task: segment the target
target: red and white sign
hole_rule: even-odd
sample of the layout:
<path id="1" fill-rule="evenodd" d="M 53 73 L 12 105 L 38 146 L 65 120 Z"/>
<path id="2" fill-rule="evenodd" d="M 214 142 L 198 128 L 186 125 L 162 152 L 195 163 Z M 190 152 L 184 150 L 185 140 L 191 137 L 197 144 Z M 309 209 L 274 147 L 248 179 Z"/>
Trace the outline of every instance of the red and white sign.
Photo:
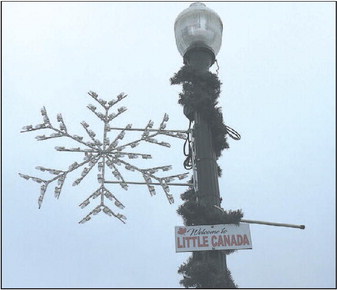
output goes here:
<path id="1" fill-rule="evenodd" d="M 249 224 L 241 223 L 238 225 L 233 224 L 213 225 L 185 226 L 175 226 L 175 234 L 176 252 L 200 251 L 217 250 L 228 250 L 232 249 L 236 250 L 243 249 L 252 249 L 252 243 L 250 233 Z"/>

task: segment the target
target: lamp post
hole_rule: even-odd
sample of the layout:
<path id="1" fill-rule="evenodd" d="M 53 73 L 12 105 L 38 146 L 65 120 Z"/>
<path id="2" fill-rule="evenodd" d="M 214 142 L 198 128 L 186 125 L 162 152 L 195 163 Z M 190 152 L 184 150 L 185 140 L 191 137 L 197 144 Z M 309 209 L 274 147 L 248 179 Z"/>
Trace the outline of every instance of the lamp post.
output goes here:
<path id="1" fill-rule="evenodd" d="M 198 76 L 209 72 L 209 68 L 214 64 L 216 55 L 219 51 L 221 46 L 223 25 L 219 16 L 212 10 L 208 8 L 203 3 L 197 2 L 192 4 L 178 15 L 174 27 L 177 47 L 179 52 L 183 56 L 184 64 L 192 69 Z M 216 162 L 216 155 L 213 146 L 210 125 L 205 115 L 199 111 L 190 112 L 188 108 L 184 107 L 184 114 L 194 123 L 192 135 L 194 139 L 193 144 L 195 155 L 193 162 L 194 172 L 195 188 L 194 189 L 198 198 L 198 202 L 202 205 L 209 206 L 220 206 L 220 197 L 218 181 L 218 166 Z M 218 269 L 226 270 L 226 262 L 225 255 L 220 251 L 202 252 L 204 262 L 211 257 L 216 260 Z M 204 287 L 212 287 L 209 285 L 204 285 Z M 207 94 L 203 97 L 207 98 Z"/>
<path id="2" fill-rule="evenodd" d="M 202 3 L 196 2 L 179 14 L 175 22 L 175 34 L 177 46 L 180 53 L 183 56 L 185 65 L 189 66 L 198 74 L 202 74 L 207 73 L 214 62 L 216 54 L 220 51 L 223 26 L 220 17 L 212 10 L 208 8 Z M 196 156 L 195 163 L 198 186 L 197 191 L 199 195 L 200 202 L 209 205 L 219 205 L 220 199 L 217 174 L 218 170 L 215 154 L 213 148 L 210 128 L 205 116 L 200 112 L 196 111 L 191 114 L 190 119 L 194 121 L 193 136 L 194 134 L 194 145 Z"/>

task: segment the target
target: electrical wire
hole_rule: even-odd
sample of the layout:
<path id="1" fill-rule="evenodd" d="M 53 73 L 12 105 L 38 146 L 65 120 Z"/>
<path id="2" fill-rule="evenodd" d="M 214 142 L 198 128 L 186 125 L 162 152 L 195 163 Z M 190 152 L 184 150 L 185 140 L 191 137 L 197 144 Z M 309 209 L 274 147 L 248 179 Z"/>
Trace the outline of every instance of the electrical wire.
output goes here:
<path id="1" fill-rule="evenodd" d="M 232 128 L 226 125 L 225 125 L 227 132 L 227 133 L 231 138 L 235 140 L 239 140 L 241 139 L 241 135 L 236 131 Z"/>
<path id="2" fill-rule="evenodd" d="M 183 152 L 186 157 L 185 162 L 184 160 L 183 165 L 186 170 L 190 170 L 193 168 L 192 161 L 192 156 L 191 139 L 191 134 L 190 130 L 192 121 L 189 122 L 189 127 L 186 140 L 185 140 L 183 148 Z"/>
<path id="3" fill-rule="evenodd" d="M 184 143 L 183 150 L 184 156 L 186 156 L 186 158 L 183 163 L 184 168 L 187 170 L 191 170 L 193 167 L 192 159 L 191 134 L 190 130 L 192 121 L 189 122 L 189 126 L 188 133 L 186 139 Z M 225 125 L 227 132 L 227 133 L 232 139 L 236 140 L 240 140 L 241 138 L 241 136 L 237 131 L 230 127 L 226 125 Z"/>
<path id="4" fill-rule="evenodd" d="M 218 75 L 219 69 L 220 69 L 217 59 L 215 59 L 215 62 L 217 66 L 216 73 L 217 77 Z"/>

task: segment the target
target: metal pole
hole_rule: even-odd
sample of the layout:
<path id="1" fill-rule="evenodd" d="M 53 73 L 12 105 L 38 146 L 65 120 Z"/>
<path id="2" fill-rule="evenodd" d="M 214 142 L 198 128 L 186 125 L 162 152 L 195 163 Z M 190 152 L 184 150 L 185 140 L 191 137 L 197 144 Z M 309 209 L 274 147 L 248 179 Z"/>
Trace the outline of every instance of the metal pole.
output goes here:
<path id="1" fill-rule="evenodd" d="M 255 224 L 267 225 L 272 226 L 288 227 L 301 229 L 305 229 L 305 225 L 297 225 L 291 224 L 279 223 L 271 222 L 259 221 L 253 220 L 241 219 L 241 222 Z"/>
<path id="2" fill-rule="evenodd" d="M 263 221 L 251 220 L 245 219 L 241 219 L 241 222 L 246 223 L 254 224 L 258 224 L 272 226 L 288 227 L 302 229 L 304 230 L 305 229 L 305 225 L 298 225 L 282 223 L 269 222 Z M 224 209 L 219 206 L 215 205 L 213 206 L 221 211 L 224 211 Z"/>
<path id="3" fill-rule="evenodd" d="M 196 192 L 199 203 L 206 206 L 220 206 L 220 197 L 218 179 L 218 166 L 216 162 L 216 156 L 213 148 L 211 131 L 209 125 L 209 123 L 204 115 L 200 112 L 196 111 L 194 114 L 194 124 L 193 131 L 195 156 L 194 165 L 196 168 L 197 187 Z M 190 52 L 188 58 L 185 63 L 195 70 L 197 74 L 203 74 L 208 72 L 210 67 L 212 64 L 214 56 L 205 50 L 194 50 Z M 226 270 L 226 256 L 220 251 L 216 251 L 212 252 L 202 252 L 202 259 L 207 260 L 212 257 L 216 261 L 218 269 Z M 192 253 L 196 257 L 200 257 L 200 253 Z M 212 287 L 207 285 L 203 285 L 204 288 Z"/>
<path id="4" fill-rule="evenodd" d="M 158 182 L 143 182 L 125 181 L 105 181 L 105 183 L 116 184 L 120 184 L 125 183 L 129 184 L 144 185 L 162 185 L 162 183 Z M 194 184 L 189 183 L 166 183 L 166 185 L 173 186 L 190 186 Z"/>
<path id="5" fill-rule="evenodd" d="M 159 131 L 165 133 L 187 133 L 190 131 L 184 130 L 175 130 L 153 129 L 147 128 L 146 130 L 150 132 L 157 132 Z M 144 129 L 138 128 L 132 128 L 114 127 L 109 127 L 109 130 L 133 131 L 139 131 L 144 132 Z"/>

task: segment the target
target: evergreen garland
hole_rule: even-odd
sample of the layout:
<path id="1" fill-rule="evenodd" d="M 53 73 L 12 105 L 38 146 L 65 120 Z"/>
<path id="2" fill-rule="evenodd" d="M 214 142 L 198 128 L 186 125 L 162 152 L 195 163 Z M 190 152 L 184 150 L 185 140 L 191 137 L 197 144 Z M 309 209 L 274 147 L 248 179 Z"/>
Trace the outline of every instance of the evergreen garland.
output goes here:
<path id="1" fill-rule="evenodd" d="M 189 188 L 187 191 L 180 195 L 185 202 L 178 208 L 177 213 L 183 217 L 184 223 L 186 226 L 203 225 L 228 224 L 235 224 L 239 225 L 243 214 L 241 210 L 231 211 L 222 211 L 213 206 L 206 206 L 201 204 L 197 202 L 196 194 L 193 188 Z M 189 181 L 193 184 L 193 178 Z"/>
<path id="2" fill-rule="evenodd" d="M 209 123 L 212 135 L 213 148 L 217 158 L 221 156 L 221 150 L 229 148 L 226 138 L 227 130 L 223 120 L 223 116 L 220 107 L 217 107 L 218 102 L 217 101 L 221 91 L 220 89 L 221 83 L 217 76 L 211 72 L 207 72 L 203 74 L 199 74 L 189 66 L 183 66 L 170 80 L 172 85 L 177 84 L 182 84 L 183 91 L 179 95 L 179 99 L 178 103 L 184 106 L 184 110 L 187 112 L 189 120 L 193 120 L 193 111 L 199 111 L 202 115 Z"/>
<path id="3" fill-rule="evenodd" d="M 194 112 L 197 111 L 209 122 L 212 138 L 213 148 L 217 158 L 221 156 L 222 150 L 229 148 L 226 138 L 227 130 L 223 120 L 221 109 L 217 105 L 217 100 L 221 91 L 220 89 L 221 83 L 217 76 L 210 72 L 199 74 L 190 67 L 185 65 L 170 79 L 171 84 L 182 84 L 183 90 L 179 95 L 179 99 L 178 103 L 184 106 L 184 114 L 192 121 L 194 118 Z M 235 250 L 220 251 L 194 252 L 187 262 L 181 265 L 178 271 L 184 278 L 179 282 L 186 288 L 194 287 L 197 288 L 237 288 L 228 269 L 222 271 L 216 267 L 216 258 L 220 254 L 232 254 Z M 212 206 L 206 206 L 198 203 L 196 193 L 192 186 L 180 196 L 184 202 L 178 209 L 177 213 L 181 215 L 186 226 L 201 225 L 226 224 L 239 224 L 243 215 L 242 210 L 230 211 L 222 211 Z M 218 165 L 218 175 L 221 176 L 221 169 Z M 193 179 L 189 181 L 193 183 Z M 204 253 L 208 253 L 207 257 Z"/>

